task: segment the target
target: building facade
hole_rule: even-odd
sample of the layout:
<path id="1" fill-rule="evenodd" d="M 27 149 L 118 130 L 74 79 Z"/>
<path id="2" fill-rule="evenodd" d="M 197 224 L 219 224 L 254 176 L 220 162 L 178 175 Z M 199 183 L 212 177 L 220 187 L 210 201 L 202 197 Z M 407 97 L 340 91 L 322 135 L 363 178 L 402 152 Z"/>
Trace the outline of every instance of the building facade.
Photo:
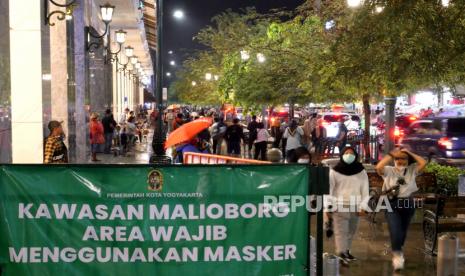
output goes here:
<path id="1" fill-rule="evenodd" d="M 153 69 L 147 36 L 150 32 L 144 21 L 144 13 L 146 9 L 140 0 L 119 0 L 106 2 L 95 0 L 0 0 L 0 83 L 0 163 L 43 163 L 43 140 L 49 133 L 47 125 L 50 120 L 63 121 L 71 163 L 86 163 L 88 159 L 88 125 L 90 112 L 98 112 L 103 116 L 106 109 L 112 109 L 116 120 L 125 108 L 136 111 L 144 104 L 143 93 L 145 85 L 149 87 Z M 102 11 L 102 6 L 110 8 L 114 6 L 112 16 Z M 124 42 L 120 39 L 125 31 Z"/>

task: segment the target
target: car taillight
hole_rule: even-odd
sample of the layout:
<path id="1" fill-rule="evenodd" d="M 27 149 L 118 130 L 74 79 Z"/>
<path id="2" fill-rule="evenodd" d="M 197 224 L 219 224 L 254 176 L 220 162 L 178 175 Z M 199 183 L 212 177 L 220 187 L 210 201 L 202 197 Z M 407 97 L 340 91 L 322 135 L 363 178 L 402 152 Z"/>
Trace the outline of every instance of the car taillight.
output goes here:
<path id="1" fill-rule="evenodd" d="M 452 141 L 447 137 L 442 137 L 444 138 L 439 139 L 438 144 L 440 146 L 447 149 L 452 149 L 453 145 Z"/>
<path id="2" fill-rule="evenodd" d="M 394 134 L 395 137 L 400 137 L 404 136 L 404 130 L 398 127 L 395 127 Z"/>
<path id="3" fill-rule="evenodd" d="M 413 116 L 411 116 L 407 119 L 409 119 L 409 121 L 413 122 L 411 121 L 416 121 L 417 119 L 417 117 Z"/>

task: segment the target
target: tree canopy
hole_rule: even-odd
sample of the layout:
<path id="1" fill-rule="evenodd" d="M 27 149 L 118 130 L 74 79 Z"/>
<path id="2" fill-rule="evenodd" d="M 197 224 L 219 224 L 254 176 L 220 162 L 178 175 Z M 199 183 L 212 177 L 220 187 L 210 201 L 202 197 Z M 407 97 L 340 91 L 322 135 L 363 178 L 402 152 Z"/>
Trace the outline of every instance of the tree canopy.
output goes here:
<path id="1" fill-rule="evenodd" d="M 196 39 L 207 48 L 185 62 L 174 88 L 180 99 L 188 103 L 209 104 L 232 102 L 245 106 L 274 105 L 290 102 L 298 103 L 360 100 L 364 94 L 374 97 L 395 96 L 422 88 L 434 86 L 459 84 L 464 82 L 465 26 L 464 1 L 454 1 L 446 8 L 439 1 L 420 0 L 410 1 L 365 0 L 362 6 L 354 9 L 348 8 L 345 0 L 322 0 L 317 8 L 311 0 L 294 12 L 273 11 L 266 14 L 260 14 L 251 8 L 239 13 L 228 11 L 213 18 L 213 24 L 200 32 Z M 205 73 L 216 75 L 217 79 L 205 80 Z"/>

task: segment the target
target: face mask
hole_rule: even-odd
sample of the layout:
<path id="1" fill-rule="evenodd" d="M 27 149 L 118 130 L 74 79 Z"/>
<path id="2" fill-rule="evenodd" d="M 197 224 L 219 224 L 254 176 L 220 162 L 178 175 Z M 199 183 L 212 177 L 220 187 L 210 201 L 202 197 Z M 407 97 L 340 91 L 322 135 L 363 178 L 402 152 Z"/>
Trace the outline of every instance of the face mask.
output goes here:
<path id="1" fill-rule="evenodd" d="M 298 163 L 301 164 L 308 164 L 309 163 L 309 159 L 298 159 Z"/>
<path id="2" fill-rule="evenodd" d="M 343 157 L 343 161 L 347 164 L 352 164 L 355 160 L 356 156 L 355 158 L 355 155 L 351 154 L 344 154 Z"/>

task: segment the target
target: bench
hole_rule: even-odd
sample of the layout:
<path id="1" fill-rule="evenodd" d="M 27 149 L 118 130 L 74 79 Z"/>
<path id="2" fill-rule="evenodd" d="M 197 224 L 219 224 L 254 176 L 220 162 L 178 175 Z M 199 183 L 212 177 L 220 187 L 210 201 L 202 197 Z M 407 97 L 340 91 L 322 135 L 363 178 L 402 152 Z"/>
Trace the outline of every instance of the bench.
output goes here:
<path id="1" fill-rule="evenodd" d="M 435 174 L 431 173 L 422 173 L 416 177 L 416 183 L 419 190 L 415 195 L 415 198 L 425 204 L 431 203 L 435 203 L 437 190 L 437 182 Z M 382 177 L 375 172 L 368 172 L 369 184 L 369 190 L 370 200 L 368 203 L 369 207 L 374 211 L 378 203 L 376 199 L 381 195 L 384 181 Z M 373 223 L 376 223 L 376 212 L 373 212 L 368 215 L 369 220 Z"/>
<path id="2" fill-rule="evenodd" d="M 427 252 L 436 255 L 438 235 L 441 233 L 452 232 L 465 232 L 465 216 L 459 216 L 465 214 L 465 196 L 459 196 L 447 197 L 443 195 L 438 195 L 435 203 L 426 204 L 424 205 L 423 228 L 425 243 L 425 248 Z"/>

